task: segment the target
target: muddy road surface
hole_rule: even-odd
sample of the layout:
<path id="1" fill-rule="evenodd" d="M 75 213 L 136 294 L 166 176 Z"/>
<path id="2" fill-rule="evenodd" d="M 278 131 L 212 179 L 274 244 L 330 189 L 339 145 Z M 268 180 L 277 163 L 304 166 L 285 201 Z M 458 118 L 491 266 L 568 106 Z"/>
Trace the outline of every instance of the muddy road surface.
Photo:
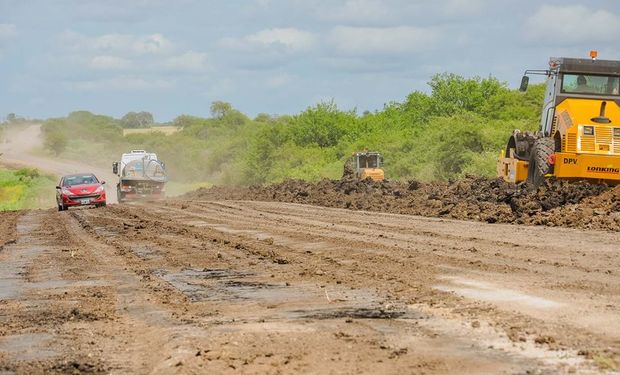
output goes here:
<path id="1" fill-rule="evenodd" d="M 50 210 L 0 214 L 0 231 L 6 238 L 0 244 L 0 373 L 335 373 L 512 374 L 603 373 L 618 370 L 620 346 L 620 264 L 617 232 L 481 223 L 273 202 L 176 200 L 148 205 L 122 205 L 57 212 Z"/>

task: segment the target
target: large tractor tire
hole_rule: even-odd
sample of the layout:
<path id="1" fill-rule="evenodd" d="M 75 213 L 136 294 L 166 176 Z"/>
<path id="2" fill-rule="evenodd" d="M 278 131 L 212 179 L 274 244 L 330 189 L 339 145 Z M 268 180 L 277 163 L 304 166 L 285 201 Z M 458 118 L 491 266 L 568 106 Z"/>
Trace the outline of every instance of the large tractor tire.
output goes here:
<path id="1" fill-rule="evenodd" d="M 530 156 L 528 168 L 528 173 L 527 184 L 531 190 L 537 190 L 540 185 L 544 182 L 545 176 L 547 174 L 551 171 L 551 166 L 549 162 L 550 155 L 555 152 L 555 139 L 548 137 L 544 137 L 536 140 L 534 143 Z"/>

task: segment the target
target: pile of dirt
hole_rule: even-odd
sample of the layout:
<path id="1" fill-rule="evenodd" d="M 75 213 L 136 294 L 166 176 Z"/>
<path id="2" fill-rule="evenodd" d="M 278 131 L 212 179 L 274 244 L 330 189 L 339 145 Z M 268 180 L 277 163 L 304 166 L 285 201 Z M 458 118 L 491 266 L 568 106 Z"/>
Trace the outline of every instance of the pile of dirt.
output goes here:
<path id="1" fill-rule="evenodd" d="M 418 181 L 400 182 L 375 182 L 369 179 L 362 181 L 352 179 L 336 180 L 323 180 L 315 183 L 299 180 L 290 180 L 267 186 L 203 188 L 187 194 L 182 198 L 200 200 L 250 200 L 273 201 L 308 204 L 330 207 L 353 209 L 481 221 L 492 223 L 510 223 L 576 227 L 606 230 L 620 230 L 620 187 L 613 188 L 584 181 L 572 182 L 550 179 L 534 193 L 522 186 L 516 186 L 499 179 L 490 179 L 470 176 L 460 180 L 446 183 L 423 183 Z"/>
<path id="2" fill-rule="evenodd" d="M 4 212 L 0 212 L 0 250 L 2 250 L 3 246 L 11 243 L 15 242 L 17 236 L 16 227 L 17 219 L 22 213 L 18 211 L 6 211 Z"/>

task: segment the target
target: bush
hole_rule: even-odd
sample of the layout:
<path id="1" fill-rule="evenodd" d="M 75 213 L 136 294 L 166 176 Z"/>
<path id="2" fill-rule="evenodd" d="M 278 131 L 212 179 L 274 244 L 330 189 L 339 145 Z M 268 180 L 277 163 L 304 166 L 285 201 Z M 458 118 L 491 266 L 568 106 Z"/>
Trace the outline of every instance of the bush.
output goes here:
<path id="1" fill-rule="evenodd" d="M 537 128 L 544 89 L 544 85 L 531 85 L 528 93 L 520 93 L 494 78 L 468 78 L 446 73 L 434 76 L 430 81 L 431 93 L 413 92 L 402 102 L 388 102 L 381 111 L 358 113 L 340 110 L 333 101 L 319 103 L 294 116 L 272 116 L 259 113 L 254 121 L 225 102 L 216 102 L 211 106 L 212 118 L 181 115 L 172 122 L 181 131 L 168 136 L 154 133 L 123 136 L 119 120 L 82 111 L 69 114 L 66 118 L 47 120 L 43 128 L 46 147 L 56 154 L 68 155 L 66 134 L 71 134 L 70 147 L 79 149 L 81 159 L 92 153 L 98 161 L 107 156 L 106 165 L 117 159 L 122 152 L 138 148 L 156 152 L 166 163 L 171 179 L 190 182 L 207 181 L 214 183 L 237 184 L 271 183 L 292 177 L 313 180 L 326 177 L 339 179 L 345 161 L 352 152 L 367 149 L 384 153 L 386 174 L 391 179 L 447 180 L 467 174 L 490 176 L 495 175 L 495 159 L 514 129 L 533 130 Z"/>

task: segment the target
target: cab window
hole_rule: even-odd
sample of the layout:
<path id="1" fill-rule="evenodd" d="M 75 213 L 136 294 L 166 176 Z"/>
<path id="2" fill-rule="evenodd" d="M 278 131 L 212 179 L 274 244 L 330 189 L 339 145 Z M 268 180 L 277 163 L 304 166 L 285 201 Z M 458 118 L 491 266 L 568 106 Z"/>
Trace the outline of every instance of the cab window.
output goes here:
<path id="1" fill-rule="evenodd" d="M 561 91 L 564 93 L 589 94 L 600 95 L 612 95 L 616 96 L 620 95 L 620 77 L 616 76 L 593 75 L 583 74 L 564 74 L 563 78 Z"/>

